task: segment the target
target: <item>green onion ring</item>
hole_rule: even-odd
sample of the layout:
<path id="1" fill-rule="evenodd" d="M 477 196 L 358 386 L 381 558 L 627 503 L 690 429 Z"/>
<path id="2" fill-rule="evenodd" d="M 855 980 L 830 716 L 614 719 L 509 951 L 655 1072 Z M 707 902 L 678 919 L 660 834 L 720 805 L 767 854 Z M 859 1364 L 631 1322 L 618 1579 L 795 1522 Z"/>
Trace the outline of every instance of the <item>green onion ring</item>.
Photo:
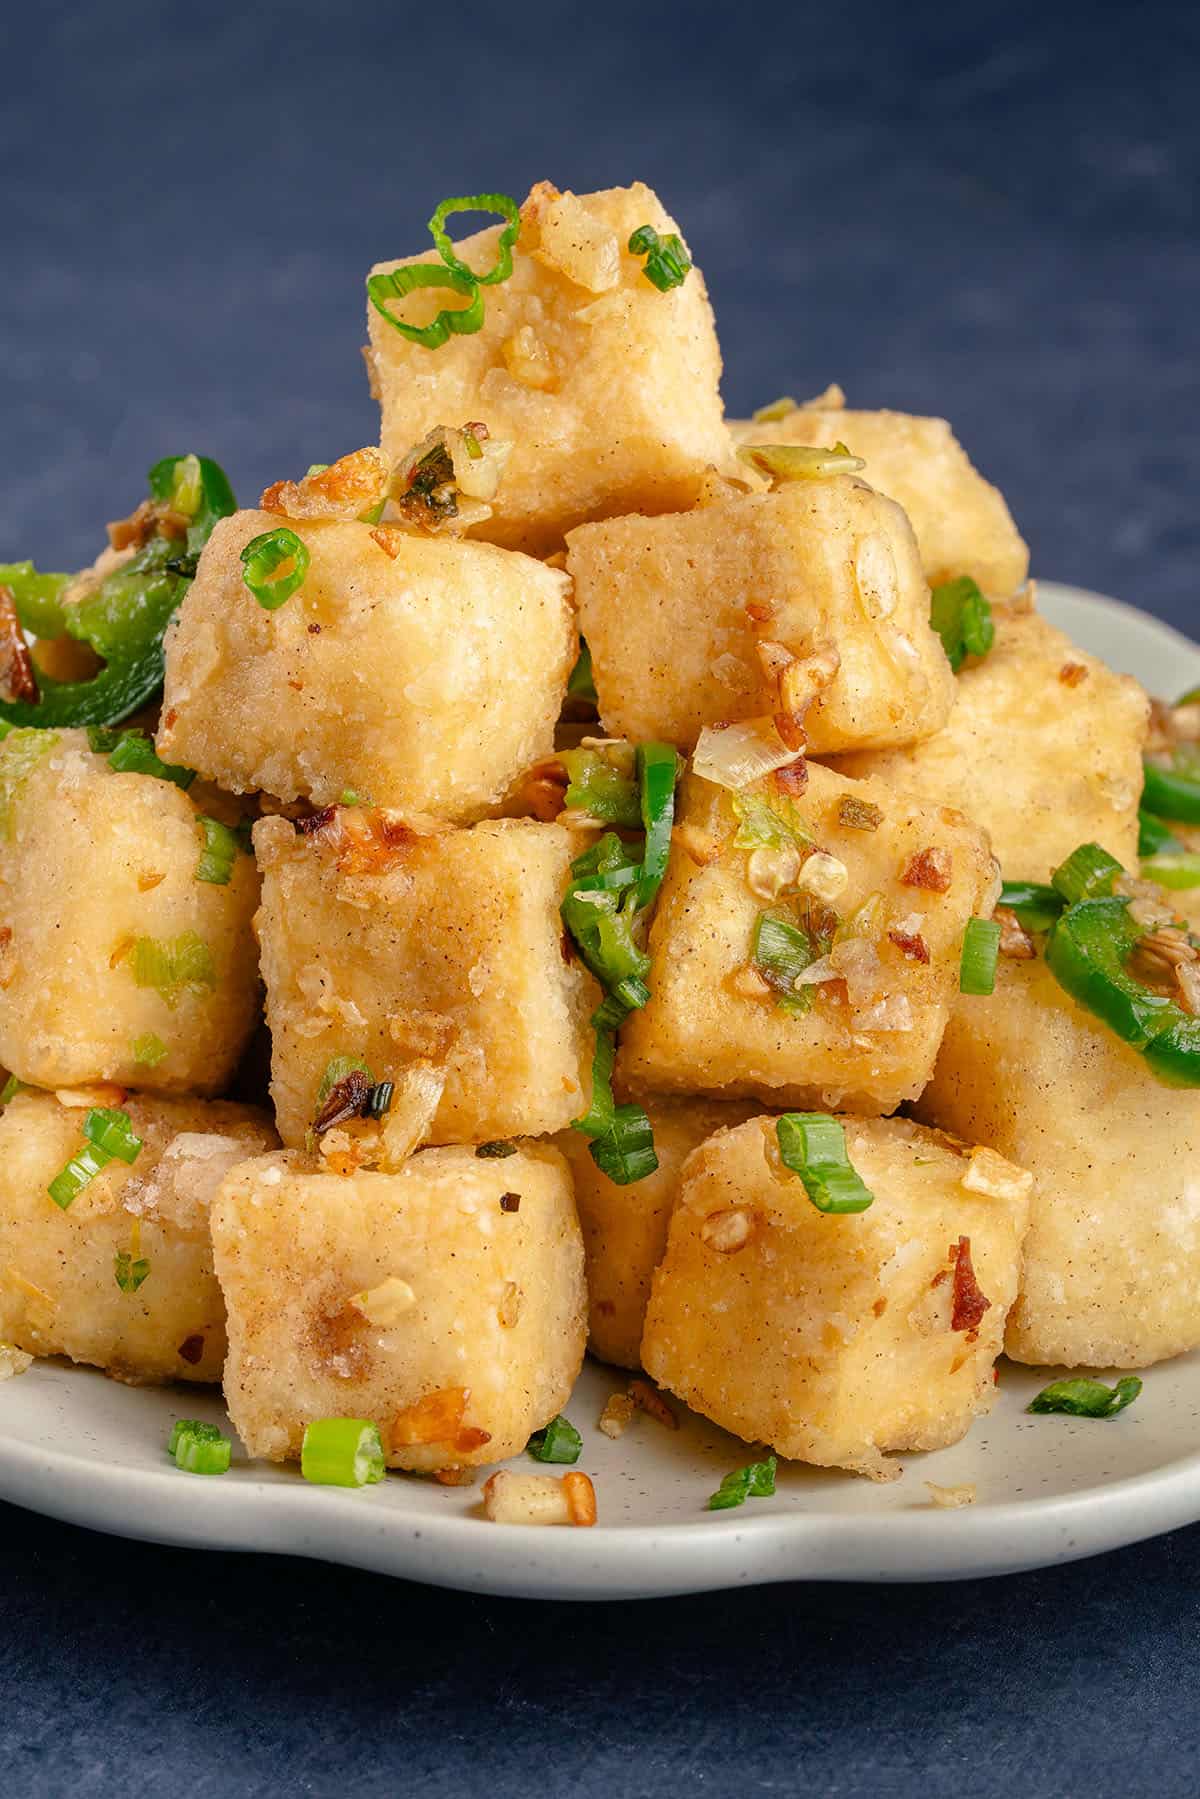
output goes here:
<path id="1" fill-rule="evenodd" d="M 262 608 L 272 611 L 282 606 L 300 587 L 307 573 L 310 560 L 308 548 L 291 528 L 277 527 L 253 538 L 241 551 L 241 560 L 244 566 L 243 582 Z M 274 581 L 269 578 L 290 558 L 294 563 L 290 572 Z"/>
<path id="2" fill-rule="evenodd" d="M 447 268 L 457 274 L 468 277 L 482 286 L 497 284 L 507 280 L 512 272 L 512 250 L 518 238 L 521 224 L 519 206 L 510 196 L 492 193 L 444 199 L 427 224 L 435 245 Z M 455 213 L 472 211 L 498 213 L 509 221 L 500 235 L 496 264 L 488 273 L 478 274 L 455 255 L 452 243 L 444 229 L 447 219 Z"/>
<path id="3" fill-rule="evenodd" d="M 431 350 L 444 344 L 452 332 L 463 335 L 477 333 L 483 325 L 484 302 L 478 281 L 470 272 L 432 263 L 403 264 L 392 271 L 370 275 L 367 283 L 369 300 L 384 319 L 404 337 Z M 388 308 L 387 301 L 400 299 L 417 290 L 428 288 L 449 288 L 470 302 L 463 308 L 442 309 L 429 325 L 418 327 L 397 319 Z"/>

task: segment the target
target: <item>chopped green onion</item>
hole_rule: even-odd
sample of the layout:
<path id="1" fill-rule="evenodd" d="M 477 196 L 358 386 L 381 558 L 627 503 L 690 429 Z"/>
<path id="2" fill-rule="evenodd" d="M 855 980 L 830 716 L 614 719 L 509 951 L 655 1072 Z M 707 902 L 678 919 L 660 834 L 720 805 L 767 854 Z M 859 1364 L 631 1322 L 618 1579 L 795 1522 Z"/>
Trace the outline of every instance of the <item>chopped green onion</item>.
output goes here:
<path id="1" fill-rule="evenodd" d="M 357 807 L 370 803 L 355 790 L 347 788 L 342 790 L 339 796 L 338 805 L 350 808 Z"/>
<path id="2" fill-rule="evenodd" d="M 639 910 L 648 907 L 656 897 L 667 869 L 674 818 L 674 798 L 680 763 L 678 753 L 672 745 L 653 742 L 638 745 L 637 756 L 641 819 L 646 834 L 641 874 L 638 881 L 637 900 Z"/>
<path id="3" fill-rule="evenodd" d="M 734 1508 L 741 1505 L 750 1497 L 769 1497 L 774 1495 L 777 1458 L 771 1454 L 765 1461 L 747 1465 L 724 1476 L 717 1491 L 708 1500 L 706 1509 L 717 1510 Z"/>
<path id="4" fill-rule="evenodd" d="M 69 1161 L 48 1185 L 47 1191 L 54 1202 L 65 1212 L 89 1183 L 111 1163 L 112 1156 L 88 1142 L 79 1153 Z"/>
<path id="5" fill-rule="evenodd" d="M 199 815 L 196 822 L 202 833 L 203 847 L 195 872 L 195 880 L 204 883 L 224 885 L 229 883 L 237 855 L 243 847 L 235 831 L 221 822 L 206 815 Z"/>
<path id="6" fill-rule="evenodd" d="M 135 1293 L 149 1276 L 151 1270 L 149 1261 L 144 1258 L 134 1258 L 131 1251 L 118 1251 L 114 1258 L 114 1273 L 117 1286 L 124 1293 Z"/>
<path id="7" fill-rule="evenodd" d="M 586 642 L 581 639 L 579 655 L 568 680 L 567 691 L 568 697 L 595 702 L 598 698 L 595 686 L 591 654 Z"/>
<path id="8" fill-rule="evenodd" d="M 1140 875 L 1144 878 L 1171 890 L 1187 890 L 1200 886 L 1200 854 L 1182 851 L 1178 853 L 1165 853 L 1143 859 L 1140 865 Z"/>
<path id="9" fill-rule="evenodd" d="M 656 1171 L 659 1165 L 655 1149 L 652 1126 L 644 1109 L 634 1103 L 614 1106 L 612 1122 L 603 1134 L 593 1138 L 589 1144 L 589 1152 L 595 1164 L 606 1177 L 617 1185 L 628 1185 L 638 1182 Z"/>
<path id="10" fill-rule="evenodd" d="M 201 1475 L 221 1475 L 230 1468 L 232 1444 L 215 1426 L 201 1421 L 181 1420 L 174 1425 L 168 1444 L 168 1453 L 181 1471 Z"/>
<path id="11" fill-rule="evenodd" d="M 132 772 L 164 780 L 185 790 L 196 780 L 196 772 L 180 765 L 170 765 L 160 760 L 146 735 L 139 730 L 117 730 L 94 726 L 88 728 L 89 747 L 95 753 L 106 754 L 113 772 Z"/>
<path id="12" fill-rule="evenodd" d="M 1123 872 L 1122 865 L 1098 844 L 1093 842 L 1080 845 L 1051 875 L 1051 885 L 1069 906 L 1083 900 L 1108 896 L 1112 893 L 1114 880 Z"/>
<path id="13" fill-rule="evenodd" d="M 135 1162 L 142 1147 L 142 1141 L 133 1134 L 129 1116 L 124 1110 L 113 1108 L 93 1108 L 88 1111 L 83 1126 L 83 1136 L 111 1159 L 119 1159 L 130 1165 Z"/>
<path id="14" fill-rule="evenodd" d="M 801 1013 L 811 1009 L 812 993 L 810 988 L 797 989 L 796 978 L 818 958 L 818 952 L 807 932 L 780 911 L 763 911 L 755 922 L 751 953 L 752 965 L 778 996 L 777 1001 L 787 1011 Z"/>
<path id="15" fill-rule="evenodd" d="M 794 801 L 782 797 L 771 800 L 755 794 L 732 793 L 730 797 L 732 809 L 739 822 L 733 841 L 733 848 L 781 847 L 810 844 L 813 840 L 804 823 L 803 816 Z"/>
<path id="16" fill-rule="evenodd" d="M 155 1033 L 147 1033 L 135 1039 L 131 1045 L 133 1059 L 136 1063 L 150 1067 L 155 1067 L 169 1055 L 168 1045 Z"/>
<path id="17" fill-rule="evenodd" d="M 830 1115 L 818 1113 L 786 1113 L 776 1121 L 776 1136 L 782 1161 L 786 1167 L 799 1176 L 813 1205 L 822 1212 L 836 1214 L 862 1212 L 873 1203 L 874 1195 L 865 1185 L 849 1161 L 843 1125 Z"/>
<path id="18" fill-rule="evenodd" d="M 582 812 L 601 822 L 635 830 L 641 821 L 637 785 L 632 773 L 626 773 L 601 751 L 587 748 L 562 751 L 559 758 L 568 772 L 569 784 L 564 795 L 564 807 Z"/>
<path id="19" fill-rule="evenodd" d="M 1139 827 L 1138 856 L 1142 858 L 1154 857 L 1165 851 L 1173 852 L 1182 850 L 1184 846 L 1172 833 L 1164 821 L 1156 818 L 1144 809 L 1139 807 L 1138 817 Z"/>
<path id="20" fill-rule="evenodd" d="M 997 904 L 1011 910 L 1026 930 L 1041 931 L 1048 930 L 1062 913 L 1064 906 L 1063 896 L 1049 885 L 1029 882 L 1005 882 Z"/>
<path id="21" fill-rule="evenodd" d="M 25 1085 L 14 1075 L 10 1074 L 4 1083 L 3 1087 L 0 1091 L 0 1108 L 7 1106 L 19 1092 L 26 1090 Z"/>
<path id="22" fill-rule="evenodd" d="M 366 1104 L 366 1117 L 379 1121 L 386 1116 L 391 1107 L 394 1095 L 394 1082 L 384 1081 L 374 1085 L 371 1089 Z"/>
<path id="23" fill-rule="evenodd" d="M 374 1086 L 374 1077 L 369 1066 L 362 1058 L 351 1055 L 339 1055 L 329 1060 L 322 1076 L 317 1095 L 317 1105 L 320 1106 L 328 1097 L 332 1090 L 350 1074 L 358 1072 L 366 1075 L 370 1083 Z"/>
<path id="24" fill-rule="evenodd" d="M 1156 817 L 1200 825 L 1200 768 L 1197 764 L 1194 751 L 1190 756 L 1182 748 L 1174 751 L 1167 764 L 1145 759 L 1142 807 Z"/>
<path id="25" fill-rule="evenodd" d="M 757 423 L 775 422 L 799 409 L 798 402 L 790 396 L 781 397 L 752 412 L 752 422 Z"/>
<path id="26" fill-rule="evenodd" d="M 810 446 L 767 444 L 741 445 L 737 451 L 738 458 L 761 473 L 778 482 L 818 479 L 860 472 L 866 465 L 865 460 L 853 454 L 844 443 L 839 442 L 831 448 Z"/>
<path id="27" fill-rule="evenodd" d="M 473 334 L 481 329 L 484 317 L 484 298 L 477 279 L 468 272 L 464 274 L 442 263 L 411 263 L 369 276 L 367 283 L 369 302 L 386 321 L 405 338 L 432 351 L 445 343 L 451 334 Z M 404 298 L 415 291 L 430 288 L 450 289 L 469 301 L 464 308 L 443 308 L 429 324 L 419 327 L 398 319 L 389 308 L 388 302 Z"/>
<path id="28" fill-rule="evenodd" d="M 269 611 L 277 610 L 301 587 L 310 566 L 310 552 L 294 530 L 281 526 L 256 536 L 243 547 L 240 558 L 244 567 L 243 582 L 260 606 Z M 283 565 L 290 562 L 292 567 L 276 579 L 271 579 Z"/>
<path id="29" fill-rule="evenodd" d="M 999 922 L 971 917 L 965 927 L 960 960 L 959 992 L 972 996 L 985 996 L 994 993 L 1001 929 Z"/>
<path id="30" fill-rule="evenodd" d="M 303 1478 L 313 1483 L 353 1488 L 381 1482 L 385 1473 L 385 1458 L 378 1425 L 371 1421 L 353 1418 L 332 1417 L 313 1421 L 306 1426 L 301 1449 L 301 1470 Z"/>
<path id="31" fill-rule="evenodd" d="M 427 224 L 439 254 L 449 269 L 484 286 L 501 283 L 509 278 L 512 272 L 512 251 L 519 236 L 521 223 L 519 206 L 510 196 L 495 193 L 449 198 L 442 201 Z M 453 246 L 444 228 L 448 218 L 458 212 L 485 212 L 498 213 L 508 221 L 499 236 L 496 265 L 485 273 L 476 273 L 455 254 Z"/>
<path id="32" fill-rule="evenodd" d="M 659 291 L 664 292 L 682 285 L 693 265 L 683 240 L 675 232 L 661 236 L 650 224 L 644 224 L 633 232 L 628 241 L 627 249 L 631 254 L 646 257 L 642 273 Z"/>
<path id="33" fill-rule="evenodd" d="M 1143 1383 L 1137 1376 L 1127 1376 L 1119 1379 L 1111 1389 L 1101 1381 L 1088 1377 L 1074 1377 L 1051 1383 L 1030 1402 L 1027 1411 L 1034 1414 L 1066 1413 L 1073 1416 L 1104 1419 L 1114 1417 L 1134 1401 L 1142 1391 Z"/>
<path id="34" fill-rule="evenodd" d="M 934 587 L 931 596 L 931 625 L 941 638 L 952 669 L 957 673 L 968 655 L 984 657 L 993 646 L 995 631 L 990 605 L 975 581 L 968 575 Z"/>
<path id="35" fill-rule="evenodd" d="M 533 1459 L 545 1463 L 574 1464 L 579 1458 L 582 1448 L 582 1436 L 566 1417 L 558 1415 L 543 1429 L 532 1434 L 527 1443 L 527 1452 Z"/>
<path id="36" fill-rule="evenodd" d="M 209 946 L 194 932 L 188 931 L 173 939 L 137 938 L 130 952 L 133 979 L 137 987 L 156 989 L 170 1009 L 174 1010 L 185 991 L 197 994 L 205 990 L 215 990 L 217 983 L 215 967 Z"/>
<path id="37" fill-rule="evenodd" d="M 11 839 L 15 818 L 15 807 L 23 787 L 39 760 L 59 743 L 58 733 L 41 729 L 12 727 L 4 728 L 0 725 L 0 838 Z"/>
<path id="38" fill-rule="evenodd" d="M 474 1153 L 478 1159 L 500 1159 L 509 1157 L 517 1153 L 518 1147 L 516 1143 L 511 1140 L 493 1140 L 477 1146 Z"/>
<path id="39" fill-rule="evenodd" d="M 1179 697 L 1174 703 L 1175 709 L 1188 705 L 1192 705 L 1200 702 L 1200 687 L 1192 687 Z"/>

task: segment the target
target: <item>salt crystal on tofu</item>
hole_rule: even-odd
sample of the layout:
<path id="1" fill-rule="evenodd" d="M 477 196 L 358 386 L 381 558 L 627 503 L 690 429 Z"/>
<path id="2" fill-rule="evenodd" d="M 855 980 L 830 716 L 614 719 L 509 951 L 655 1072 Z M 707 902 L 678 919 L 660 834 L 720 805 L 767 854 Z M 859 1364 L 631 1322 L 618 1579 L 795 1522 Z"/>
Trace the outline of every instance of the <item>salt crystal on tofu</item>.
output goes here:
<path id="1" fill-rule="evenodd" d="M 774 1119 L 758 1118 L 713 1136 L 687 1159 L 664 1259 L 654 1278 L 641 1352 L 646 1371 L 695 1410 L 749 1442 L 764 1442 L 784 1456 L 888 1479 L 899 1473 L 888 1453 L 941 1448 L 958 1440 L 994 1399 L 993 1367 L 1016 1291 L 1031 1179 L 1014 1168 L 1011 1197 L 984 1196 L 963 1186 L 970 1163 L 967 1147 L 902 1119 L 842 1119 L 849 1161 L 874 1197 L 867 1210 L 840 1214 L 822 1213 L 780 1156 Z"/>

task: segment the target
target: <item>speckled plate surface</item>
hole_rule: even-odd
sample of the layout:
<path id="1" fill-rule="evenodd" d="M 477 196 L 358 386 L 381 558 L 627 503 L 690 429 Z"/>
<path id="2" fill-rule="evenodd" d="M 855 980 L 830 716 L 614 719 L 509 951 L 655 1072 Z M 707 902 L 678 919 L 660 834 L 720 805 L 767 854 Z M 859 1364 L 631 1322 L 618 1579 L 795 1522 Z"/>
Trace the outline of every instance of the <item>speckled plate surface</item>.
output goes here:
<path id="1" fill-rule="evenodd" d="M 616 1443 L 593 1428 L 605 1400 L 625 1377 L 589 1362 L 568 1409 L 586 1439 L 581 1463 L 596 1484 L 601 1522 L 592 1530 L 500 1528 L 482 1522 L 478 1488 L 452 1489 L 399 1475 L 360 1493 L 306 1486 L 297 1471 L 247 1462 L 237 1447 L 231 1474 L 211 1481 L 179 1473 L 163 1455 L 170 1424 L 180 1414 L 226 1423 L 219 1396 L 192 1389 L 131 1389 L 86 1369 L 45 1361 L 0 1387 L 0 1498 L 111 1533 L 188 1546 L 307 1555 L 466 1590 L 544 1598 L 648 1597 L 790 1579 L 909 1580 L 964 1578 L 1023 1569 L 1094 1554 L 1200 1519 L 1200 1357 L 1199 1353 L 1152 1369 L 1137 1405 L 1109 1423 L 1027 1415 L 1023 1407 L 1052 1374 L 1003 1365 L 997 1406 L 957 1447 L 903 1459 L 904 1477 L 888 1485 L 797 1465 L 781 1467 L 776 1497 L 709 1514 L 704 1504 L 722 1474 L 746 1461 L 746 1447 L 700 1419 L 686 1418 L 676 1434 L 640 1415 Z M 1040 589 L 1042 610 L 1084 645 L 1168 696 L 1200 681 L 1200 649 L 1172 629 L 1116 602 L 1047 582 Z M 933 1507 L 925 1483 L 976 1485 L 977 1503 L 951 1512 Z"/>

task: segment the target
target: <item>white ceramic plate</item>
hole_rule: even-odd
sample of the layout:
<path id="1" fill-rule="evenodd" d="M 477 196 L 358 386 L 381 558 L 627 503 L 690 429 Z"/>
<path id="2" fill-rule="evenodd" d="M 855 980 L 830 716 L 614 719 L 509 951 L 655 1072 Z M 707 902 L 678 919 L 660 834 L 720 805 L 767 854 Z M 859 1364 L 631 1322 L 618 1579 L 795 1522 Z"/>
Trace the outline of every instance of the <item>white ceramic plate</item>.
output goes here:
<path id="1" fill-rule="evenodd" d="M 360 1493 L 306 1486 L 297 1471 L 247 1463 L 238 1451 L 231 1474 L 211 1480 L 185 1475 L 168 1463 L 163 1447 L 175 1416 L 201 1416 L 225 1425 L 221 1400 L 194 1389 L 130 1389 L 89 1370 L 46 1361 L 0 1387 L 0 1496 L 47 1514 L 117 1534 L 180 1545 L 307 1555 L 466 1590 L 544 1598 L 646 1597 L 790 1579 L 906 1580 L 962 1578 L 1029 1568 L 1098 1553 L 1200 1519 L 1200 1354 L 1154 1368 L 1135 1407 L 1109 1423 L 1027 1415 L 1023 1407 L 1052 1375 L 1003 1364 L 998 1404 L 961 1444 L 936 1454 L 906 1458 L 904 1478 L 883 1487 L 849 1475 L 791 1465 L 780 1469 L 776 1497 L 709 1514 L 704 1503 L 723 1473 L 747 1461 L 747 1447 L 697 1418 L 673 1434 L 641 1415 L 618 1442 L 594 1429 L 603 1401 L 624 1382 L 616 1372 L 589 1363 L 567 1410 L 586 1437 L 582 1466 L 596 1481 L 601 1522 L 592 1530 L 500 1528 L 481 1521 L 478 1492 L 397 1476 Z M 1118 602 L 1047 583 L 1041 588 L 1042 609 L 1078 641 L 1167 696 L 1200 682 L 1200 649 L 1170 628 Z M 924 1482 L 976 1484 L 977 1503 L 951 1512 L 933 1508 Z"/>

